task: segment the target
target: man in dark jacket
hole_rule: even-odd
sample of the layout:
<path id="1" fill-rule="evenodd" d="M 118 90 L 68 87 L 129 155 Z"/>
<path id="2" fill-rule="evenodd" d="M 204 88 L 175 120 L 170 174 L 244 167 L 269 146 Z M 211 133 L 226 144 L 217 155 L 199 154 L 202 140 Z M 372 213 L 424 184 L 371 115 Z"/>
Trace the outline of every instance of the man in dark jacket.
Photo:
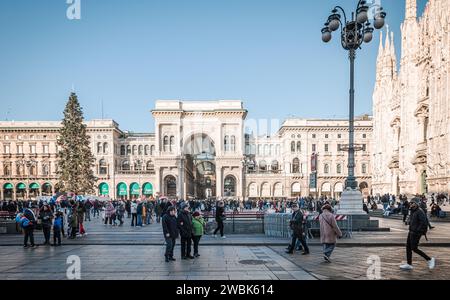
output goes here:
<path id="1" fill-rule="evenodd" d="M 45 204 L 44 204 L 40 211 L 39 215 L 39 219 L 40 219 L 42 223 L 42 227 L 45 241 L 43 245 L 50 245 L 50 235 L 52 224 L 53 214 L 51 210 L 50 211 L 50 207 L 47 203 Z"/>
<path id="2" fill-rule="evenodd" d="M 191 255 L 191 245 L 193 228 L 192 225 L 192 216 L 190 212 L 190 208 L 187 203 L 183 203 L 180 205 L 181 211 L 178 216 L 177 220 L 181 238 L 181 259 L 194 259 L 194 256 Z"/>
<path id="3" fill-rule="evenodd" d="M 179 232 L 177 224 L 177 220 L 175 216 L 176 212 L 175 207 L 170 207 L 167 214 L 164 215 L 162 219 L 162 224 L 164 236 L 166 242 L 165 261 L 167 262 L 177 260 L 173 257 L 173 253 L 176 241 L 179 235 Z"/>
<path id="4" fill-rule="evenodd" d="M 90 223 L 91 219 L 91 209 L 93 205 L 92 206 L 91 200 L 88 199 L 84 204 L 85 213 L 85 217 L 84 221 L 89 221 Z"/>
<path id="5" fill-rule="evenodd" d="M 224 206 L 224 202 L 222 201 L 217 202 L 215 217 L 217 225 L 217 227 L 214 231 L 214 237 L 217 237 L 217 232 L 221 231 L 220 232 L 221 237 L 224 239 L 226 238 L 224 235 L 224 221 L 226 218 L 226 216 Z"/>
<path id="6" fill-rule="evenodd" d="M 422 236 L 426 236 L 428 224 L 427 216 L 424 212 L 420 207 L 421 200 L 417 198 L 411 199 L 410 208 L 410 222 L 406 248 L 407 260 L 407 264 L 399 266 L 403 270 L 412 270 L 412 252 L 416 253 L 425 259 L 428 263 L 429 269 L 434 269 L 435 265 L 435 258 L 431 258 L 422 251 L 418 249 L 419 243 Z"/>
<path id="7" fill-rule="evenodd" d="M 30 223 L 27 227 L 23 228 L 24 232 L 24 248 L 28 248 L 28 239 L 30 239 L 31 247 L 33 248 L 37 246 L 34 242 L 34 230 L 36 223 L 36 218 L 34 213 L 31 209 L 27 208 L 24 208 L 23 214 L 25 218 L 27 218 L 30 222 Z"/>
<path id="8" fill-rule="evenodd" d="M 125 203 L 125 209 L 127 213 L 127 218 L 131 218 L 131 202 L 130 200 L 126 200 Z"/>
<path id="9" fill-rule="evenodd" d="M 289 250 L 285 253 L 292 254 L 294 253 L 295 246 L 298 238 L 304 250 L 303 255 L 305 255 L 309 254 L 309 248 L 306 242 L 305 235 L 303 227 L 303 213 L 301 212 L 297 203 L 293 203 L 291 209 L 292 208 L 293 212 L 292 217 L 290 223 L 290 227 L 293 231 L 291 244 L 288 249 Z"/>

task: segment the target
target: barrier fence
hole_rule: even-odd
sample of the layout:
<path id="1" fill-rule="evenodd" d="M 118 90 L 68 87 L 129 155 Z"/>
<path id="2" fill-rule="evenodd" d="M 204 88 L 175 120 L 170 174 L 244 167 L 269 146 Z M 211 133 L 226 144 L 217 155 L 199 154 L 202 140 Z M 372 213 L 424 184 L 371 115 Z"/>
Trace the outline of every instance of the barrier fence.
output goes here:
<path id="1" fill-rule="evenodd" d="M 271 237 L 290 238 L 292 235 L 292 231 L 289 226 L 292 215 L 293 214 L 274 213 L 272 214 L 266 214 L 264 220 L 264 227 L 265 235 Z M 312 239 L 315 235 L 318 236 L 320 229 L 319 215 L 316 213 L 304 216 L 306 217 L 305 229 L 306 235 L 308 239 Z M 340 215 L 335 215 L 336 221 L 343 234 L 343 238 L 352 238 L 352 216 Z"/>

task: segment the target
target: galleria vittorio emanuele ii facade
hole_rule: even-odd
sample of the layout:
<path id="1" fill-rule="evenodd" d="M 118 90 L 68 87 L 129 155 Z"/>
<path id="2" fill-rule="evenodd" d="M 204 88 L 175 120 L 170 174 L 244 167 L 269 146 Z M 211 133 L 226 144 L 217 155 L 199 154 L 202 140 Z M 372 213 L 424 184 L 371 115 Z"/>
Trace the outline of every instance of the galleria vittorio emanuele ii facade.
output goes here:
<path id="1" fill-rule="evenodd" d="M 347 153 L 340 147 L 348 142 L 348 120 L 286 119 L 275 134 L 260 136 L 251 132 L 259 132 L 247 118 L 247 112 L 242 101 L 157 101 L 152 113 L 155 124 L 155 133 L 141 134 L 122 131 L 114 120 L 93 120 L 86 122 L 93 152 L 96 158 L 95 173 L 97 179 L 97 194 L 114 198 L 132 198 L 161 195 L 171 197 L 204 199 L 210 197 L 245 199 L 276 199 L 312 195 L 317 196 L 321 195 L 338 198 L 343 190 L 347 173 Z M 22 122 L 6 121 L 0 123 L 0 174 L 1 198 L 6 199 L 34 198 L 40 195 L 51 195 L 57 182 L 56 170 L 58 149 L 56 143 L 61 122 L 39 121 Z M 371 157 L 372 119 L 366 115 L 356 120 L 356 141 L 363 149 L 356 155 L 356 172 L 360 186 L 365 194 L 371 193 Z"/>
<path id="2" fill-rule="evenodd" d="M 400 65 L 400 70 L 397 70 L 397 59 L 394 44 L 394 36 L 387 34 L 385 44 L 381 40 L 377 66 L 377 80 L 373 98 L 374 111 L 373 178 L 373 193 L 405 194 L 450 192 L 450 84 L 450 0 L 429 0 L 422 16 L 418 20 L 416 0 L 406 0 L 406 16 L 402 28 L 402 47 Z M 386 140 L 393 142 L 382 142 Z"/>

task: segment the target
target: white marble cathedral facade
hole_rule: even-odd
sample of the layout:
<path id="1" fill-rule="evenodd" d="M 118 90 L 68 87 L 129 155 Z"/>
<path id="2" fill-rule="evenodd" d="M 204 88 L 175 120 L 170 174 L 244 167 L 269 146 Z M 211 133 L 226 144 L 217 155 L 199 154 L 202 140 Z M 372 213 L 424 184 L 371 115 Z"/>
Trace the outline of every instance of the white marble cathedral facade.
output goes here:
<path id="1" fill-rule="evenodd" d="M 450 24 L 450 0 L 429 0 L 422 16 L 417 18 L 417 0 L 406 0 L 406 12 L 405 19 L 401 27 L 402 49 L 400 57 L 400 69 L 396 70 L 398 66 L 393 34 L 388 31 L 384 45 L 381 37 L 377 66 L 376 84 L 373 96 L 374 129 L 373 158 L 373 194 L 391 193 L 396 194 L 418 194 L 444 192 L 450 192 Z"/>

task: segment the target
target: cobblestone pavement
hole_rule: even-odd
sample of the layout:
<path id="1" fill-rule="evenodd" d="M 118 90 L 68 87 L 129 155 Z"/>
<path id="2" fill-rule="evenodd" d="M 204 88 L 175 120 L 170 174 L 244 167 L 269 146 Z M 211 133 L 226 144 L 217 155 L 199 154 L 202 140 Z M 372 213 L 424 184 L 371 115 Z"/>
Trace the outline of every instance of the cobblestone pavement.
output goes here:
<path id="1" fill-rule="evenodd" d="M 230 235 L 224 240 L 206 236 L 202 239 L 201 258 L 194 260 L 185 261 L 180 260 L 168 264 L 163 261 L 163 242 L 160 223 L 140 228 L 132 228 L 128 223 L 122 227 L 105 226 L 97 219 L 85 224 L 89 235 L 72 241 L 64 239 L 63 246 L 57 248 L 42 246 L 35 249 L 25 249 L 21 247 L 23 237 L 19 235 L 0 235 L 0 279 L 66 279 L 67 259 L 70 255 L 78 255 L 81 260 L 81 279 L 122 279 L 221 280 L 272 280 L 283 279 L 291 280 L 306 279 L 368 279 L 367 272 L 370 266 L 366 260 L 373 255 L 379 255 L 381 264 L 380 273 L 382 279 L 450 279 L 450 247 L 438 247 L 439 242 L 450 244 L 450 223 L 435 224 L 436 228 L 429 232 L 429 242 L 423 241 L 423 249 L 432 256 L 437 257 L 437 268 L 432 271 L 428 270 L 425 261 L 414 255 L 416 270 L 409 272 L 401 272 L 398 267 L 405 259 L 404 245 L 407 233 L 407 227 L 397 220 L 380 219 L 380 226 L 392 228 L 390 232 L 375 232 L 354 233 L 353 239 L 341 239 L 333 255 L 333 263 L 329 264 L 324 263 L 321 254 L 321 249 L 317 240 L 310 241 L 312 255 L 304 256 L 299 254 L 289 255 L 284 253 L 288 239 L 268 238 L 263 235 Z M 43 239 L 42 234 L 38 232 L 36 236 L 37 243 L 42 243 Z M 180 257 L 180 250 L 178 246 L 175 250 L 176 258 Z"/>
<path id="2" fill-rule="evenodd" d="M 429 247 L 424 250 L 431 255 L 437 257 L 437 268 L 431 272 L 423 260 L 414 255 L 415 271 L 400 271 L 399 266 L 404 260 L 404 249 L 399 247 L 375 248 L 354 247 L 350 248 L 337 248 L 333 254 L 331 265 L 322 261 L 321 247 L 311 247 L 311 253 L 308 257 L 299 254 L 289 255 L 284 253 L 284 247 L 206 246 L 201 248 L 201 257 L 194 260 L 179 260 L 180 250 L 178 245 L 175 250 L 176 262 L 167 263 L 163 262 L 163 247 L 134 245 L 126 246 L 68 246 L 56 248 L 42 246 L 35 249 L 26 249 L 14 247 L 0 247 L 0 280 L 21 279 L 36 280 L 49 279 L 54 280 L 67 279 L 66 272 L 70 264 L 67 264 L 67 258 L 73 254 L 81 258 L 81 280 L 101 280 L 105 279 L 118 280 L 263 280 L 310 280 L 345 279 L 368 280 L 367 273 L 370 266 L 366 260 L 373 255 L 379 255 L 381 260 L 380 271 L 381 279 L 439 279 L 450 279 L 450 249 Z"/>
<path id="3" fill-rule="evenodd" d="M 284 247 L 270 247 L 278 254 L 288 259 L 307 272 L 320 279 L 328 279 L 335 280 L 339 279 L 366 280 L 370 278 L 366 274 L 374 274 L 373 268 L 369 269 L 373 264 L 373 258 L 379 257 L 381 279 L 386 280 L 450 280 L 450 248 L 445 247 L 427 247 L 422 249 L 431 257 L 435 257 L 437 261 L 435 270 L 429 270 L 427 264 L 422 258 L 415 254 L 413 256 L 414 271 L 400 271 L 399 266 L 406 262 L 406 252 L 404 247 L 352 247 L 336 248 L 332 256 L 332 263 L 328 263 L 324 262 L 320 247 L 311 247 L 311 254 L 307 256 L 303 256 L 299 254 L 289 255 L 284 253 Z"/>
<path id="4" fill-rule="evenodd" d="M 304 271 L 293 263 L 266 247 L 258 247 L 210 246 L 201 248 L 201 257 L 194 260 L 180 260 L 180 247 L 175 247 L 176 262 L 166 263 L 163 259 L 163 247 L 151 246 L 70 246 L 55 248 L 42 246 L 35 249 L 20 249 L 12 247 L 0 247 L 0 279 L 27 279 L 31 280 L 50 279 L 54 280 L 65 279 L 68 266 L 66 259 L 71 255 L 79 255 L 81 262 L 81 279 L 142 280 L 167 280 L 277 280 L 281 279 L 292 280 L 311 280 L 316 278 Z"/>

